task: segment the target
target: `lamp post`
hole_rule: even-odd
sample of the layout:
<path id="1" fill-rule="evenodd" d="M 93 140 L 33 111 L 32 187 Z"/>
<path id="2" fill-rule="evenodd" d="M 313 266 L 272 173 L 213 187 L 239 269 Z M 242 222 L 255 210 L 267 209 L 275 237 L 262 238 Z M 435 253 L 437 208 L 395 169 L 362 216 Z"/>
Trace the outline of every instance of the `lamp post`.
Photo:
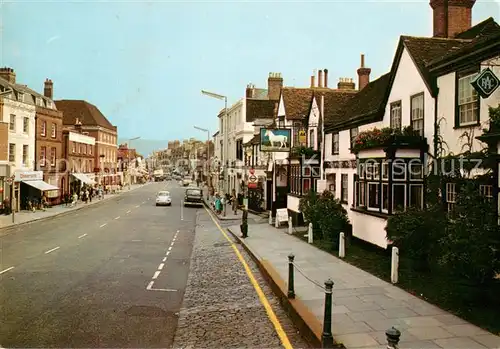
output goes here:
<path id="1" fill-rule="evenodd" d="M 211 181 L 210 164 L 209 156 L 210 152 L 210 133 L 209 129 L 202 128 L 197 126 L 193 127 L 198 130 L 203 132 L 207 132 L 207 150 L 206 154 L 207 168 L 207 194 L 207 201 L 209 198 L 209 193 Z"/>
<path id="2" fill-rule="evenodd" d="M 103 169 L 104 163 L 104 159 L 105 155 L 103 154 L 101 154 L 100 157 L 100 166 L 101 172 L 100 170 L 101 176 L 100 185 L 104 188 L 104 174 L 103 176 L 104 167 Z"/>
<path id="3" fill-rule="evenodd" d="M 252 156 L 253 152 L 251 146 L 246 147 L 246 159 L 247 157 L 245 176 L 246 174 L 247 182 L 244 188 L 244 204 L 247 210 L 248 210 L 248 190 L 249 192 L 248 185 L 249 170 L 252 166 Z"/>
<path id="4" fill-rule="evenodd" d="M 227 194 L 227 166 L 224 164 L 227 160 L 227 132 L 228 128 L 227 125 L 228 117 L 227 100 L 226 96 L 202 90 L 202 94 L 207 96 L 221 100 L 224 100 L 225 107 L 224 108 L 224 115 L 223 130 L 221 130 L 223 133 L 223 146 L 222 148 L 223 152 L 223 156 L 221 160 L 223 168 L 224 174 L 223 172 L 224 184 L 224 190 Z"/>

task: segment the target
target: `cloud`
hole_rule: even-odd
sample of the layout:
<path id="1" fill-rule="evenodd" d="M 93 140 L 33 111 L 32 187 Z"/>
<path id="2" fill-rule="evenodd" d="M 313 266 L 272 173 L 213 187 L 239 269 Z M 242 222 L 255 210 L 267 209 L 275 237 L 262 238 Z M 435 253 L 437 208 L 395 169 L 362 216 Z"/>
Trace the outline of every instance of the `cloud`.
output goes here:
<path id="1" fill-rule="evenodd" d="M 61 37 L 57 35 L 55 36 L 54 36 L 48 39 L 46 43 L 49 44 L 56 40 L 57 40 Z"/>

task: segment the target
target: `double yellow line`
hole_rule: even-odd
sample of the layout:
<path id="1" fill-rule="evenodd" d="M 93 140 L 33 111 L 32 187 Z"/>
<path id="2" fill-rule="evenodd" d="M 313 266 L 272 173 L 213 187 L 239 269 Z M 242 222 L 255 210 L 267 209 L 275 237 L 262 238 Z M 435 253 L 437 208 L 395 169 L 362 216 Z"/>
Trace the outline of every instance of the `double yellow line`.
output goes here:
<path id="1" fill-rule="evenodd" d="M 282 344 L 285 349 L 293 349 L 288 337 L 283 328 L 266 297 L 263 292 L 251 270 L 240 252 L 237 247 L 217 221 L 214 217 L 212 213 L 205 207 L 206 211 L 214 223 L 225 238 L 230 244 L 239 260 L 243 266 L 249 279 L 255 290 L 257 294 L 262 305 L 263 305 L 270 320 L 273 325 L 276 332 L 279 337 Z"/>

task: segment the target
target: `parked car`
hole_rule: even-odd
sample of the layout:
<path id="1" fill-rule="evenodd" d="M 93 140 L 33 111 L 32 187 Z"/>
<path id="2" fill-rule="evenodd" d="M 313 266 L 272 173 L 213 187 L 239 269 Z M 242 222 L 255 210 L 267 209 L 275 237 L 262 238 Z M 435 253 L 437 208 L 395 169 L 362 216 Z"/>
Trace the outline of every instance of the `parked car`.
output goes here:
<path id="1" fill-rule="evenodd" d="M 184 206 L 193 205 L 203 205 L 203 192 L 201 188 L 195 187 L 188 187 L 185 192 L 184 202 Z"/>
<path id="2" fill-rule="evenodd" d="M 165 205 L 167 206 L 171 206 L 171 197 L 169 192 L 167 191 L 161 191 L 157 193 L 156 200 L 156 206 L 161 206 Z"/>

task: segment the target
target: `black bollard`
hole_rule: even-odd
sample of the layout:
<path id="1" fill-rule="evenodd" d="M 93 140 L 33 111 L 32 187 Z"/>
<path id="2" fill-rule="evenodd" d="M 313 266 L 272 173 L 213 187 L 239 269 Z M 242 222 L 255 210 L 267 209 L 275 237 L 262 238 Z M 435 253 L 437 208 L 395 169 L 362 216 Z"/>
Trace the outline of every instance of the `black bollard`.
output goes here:
<path id="1" fill-rule="evenodd" d="M 388 345 L 387 348 L 392 349 L 396 349 L 398 348 L 398 344 L 400 340 L 401 332 L 394 327 L 389 328 L 391 329 L 386 330 L 386 334 L 387 342 Z"/>
<path id="2" fill-rule="evenodd" d="M 288 298 L 295 298 L 294 283 L 294 268 L 293 264 L 294 260 L 294 256 L 295 255 L 291 254 L 288 256 L 289 266 L 288 285 L 288 295 L 287 293 Z"/>
<path id="3" fill-rule="evenodd" d="M 333 341 L 332 328 L 331 330 L 332 324 L 332 293 L 334 282 L 329 278 L 325 283 L 325 296 L 324 319 L 323 323 L 322 344 L 322 348 L 333 348 Z"/>

